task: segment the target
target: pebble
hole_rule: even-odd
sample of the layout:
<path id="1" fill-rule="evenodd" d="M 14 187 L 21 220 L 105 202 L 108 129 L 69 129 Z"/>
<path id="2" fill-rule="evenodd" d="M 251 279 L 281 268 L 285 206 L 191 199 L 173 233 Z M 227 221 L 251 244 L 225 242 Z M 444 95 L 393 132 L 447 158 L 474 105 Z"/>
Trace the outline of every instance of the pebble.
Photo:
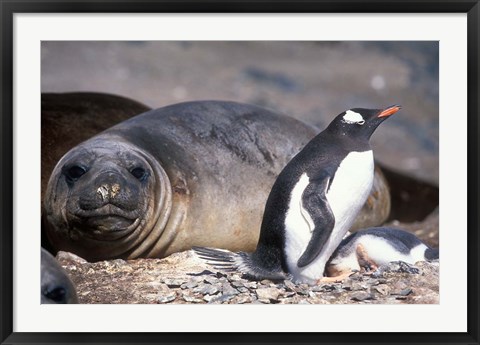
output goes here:
<path id="1" fill-rule="evenodd" d="M 198 286 L 198 282 L 193 280 L 191 281 L 184 283 L 180 286 L 182 290 L 183 289 L 192 289 Z"/>
<path id="2" fill-rule="evenodd" d="M 376 286 L 373 289 L 379 293 L 384 296 L 387 296 L 390 292 L 391 290 L 389 286 L 385 284 L 380 284 Z"/>
<path id="3" fill-rule="evenodd" d="M 193 303 L 201 303 L 202 301 L 202 300 L 197 298 L 193 296 L 185 295 L 185 293 L 182 297 L 186 302 Z"/>
<path id="4" fill-rule="evenodd" d="M 342 288 L 348 291 L 351 291 L 352 290 L 353 284 L 352 280 L 348 279 L 342 284 Z"/>
<path id="5" fill-rule="evenodd" d="M 274 288 L 260 288 L 256 290 L 256 293 L 259 300 L 267 299 L 270 300 L 278 300 L 278 299 L 280 292 L 278 289 Z"/>
<path id="6" fill-rule="evenodd" d="M 214 300 L 220 302 L 222 302 L 220 303 L 226 302 L 234 298 L 235 296 L 236 295 L 227 294 L 223 294 L 219 296 Z"/>
<path id="7" fill-rule="evenodd" d="M 244 287 L 244 283 L 240 281 L 234 281 L 230 284 L 234 287 L 237 288 Z"/>
<path id="8" fill-rule="evenodd" d="M 176 298 L 176 292 L 171 292 L 166 295 L 162 295 L 158 296 L 158 299 L 157 299 L 159 303 L 168 303 L 174 301 Z"/>
<path id="9" fill-rule="evenodd" d="M 164 279 L 163 282 L 170 288 L 177 288 L 181 287 L 181 286 L 184 282 L 183 280 L 177 279 Z"/>
<path id="10" fill-rule="evenodd" d="M 264 298 L 259 298 L 257 301 L 264 304 L 269 304 L 271 303 L 270 299 Z"/>
<path id="11" fill-rule="evenodd" d="M 203 298 L 203 300 L 206 300 L 204 301 L 209 302 L 216 298 L 216 296 L 209 295 L 205 295 Z"/>
<path id="12" fill-rule="evenodd" d="M 290 280 L 286 280 L 285 279 L 284 284 L 287 290 L 292 291 L 296 291 L 296 285 L 292 282 Z"/>
<path id="13" fill-rule="evenodd" d="M 236 299 L 235 303 L 240 304 L 248 303 L 252 302 L 252 298 L 250 296 L 246 295 L 241 295 L 243 296 L 238 297 L 238 299 Z"/>
<path id="14" fill-rule="evenodd" d="M 322 285 L 316 285 L 312 287 L 311 290 L 311 291 L 315 292 L 319 292 L 324 291 L 324 289 Z"/>
<path id="15" fill-rule="evenodd" d="M 361 301 L 370 300 L 374 299 L 373 295 L 367 292 L 361 291 L 357 292 L 356 292 L 351 295 L 351 299 L 355 301 Z"/>
<path id="16" fill-rule="evenodd" d="M 218 282 L 218 278 L 212 277 L 206 277 L 205 279 L 204 277 L 204 282 L 209 284 L 213 285 Z"/>
<path id="17" fill-rule="evenodd" d="M 407 288 L 402 290 L 397 293 L 393 293 L 392 295 L 408 296 L 409 295 L 414 292 L 413 291 L 411 288 Z"/>
<path id="18" fill-rule="evenodd" d="M 244 286 L 249 289 L 257 289 L 257 282 L 248 282 L 244 283 Z"/>
<path id="19" fill-rule="evenodd" d="M 218 288 L 212 285 L 201 285 L 193 289 L 193 292 L 198 293 L 205 295 L 212 295 L 217 293 L 218 292 Z"/>
<path id="20" fill-rule="evenodd" d="M 221 287 L 221 291 L 222 291 L 224 295 L 231 295 L 233 296 L 239 294 L 239 291 L 230 285 L 230 283 L 223 283 Z"/>
<path id="21" fill-rule="evenodd" d="M 66 266 L 69 264 L 85 265 L 88 266 L 88 262 L 84 259 L 72 253 L 63 251 L 59 251 L 56 256 L 56 258 L 60 263 L 62 266 Z"/>

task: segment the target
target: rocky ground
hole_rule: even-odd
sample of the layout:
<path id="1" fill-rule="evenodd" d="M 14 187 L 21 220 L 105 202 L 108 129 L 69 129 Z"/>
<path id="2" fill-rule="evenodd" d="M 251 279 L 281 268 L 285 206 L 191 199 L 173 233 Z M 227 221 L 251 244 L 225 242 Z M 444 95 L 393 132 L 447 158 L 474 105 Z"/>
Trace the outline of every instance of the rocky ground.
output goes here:
<path id="1" fill-rule="evenodd" d="M 113 260 L 89 263 L 70 253 L 60 252 L 57 258 L 70 275 L 77 288 L 79 302 L 93 304 L 97 303 L 108 304 L 114 303 L 127 304 L 162 304 L 166 303 L 189 304 L 242 304 L 246 303 L 281 304 L 349 304 L 353 303 L 368 304 L 434 304 L 439 303 L 438 275 L 439 271 L 438 263 L 418 262 L 414 268 L 397 263 L 392 263 L 371 275 L 357 272 L 342 282 L 326 283 L 311 287 L 305 284 L 297 285 L 288 280 L 277 282 L 267 280 L 257 281 L 248 280 L 236 273 L 218 271 L 199 259 L 192 250 L 174 254 L 164 259 Z"/>

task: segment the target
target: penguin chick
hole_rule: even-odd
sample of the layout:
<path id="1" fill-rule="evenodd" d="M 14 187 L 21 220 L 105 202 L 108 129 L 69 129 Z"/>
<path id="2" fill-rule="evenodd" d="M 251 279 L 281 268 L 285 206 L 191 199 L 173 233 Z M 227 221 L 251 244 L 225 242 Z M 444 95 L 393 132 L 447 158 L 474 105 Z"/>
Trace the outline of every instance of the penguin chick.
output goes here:
<path id="1" fill-rule="evenodd" d="M 328 262 L 325 270 L 328 277 L 347 276 L 354 270 L 363 271 L 374 271 L 379 267 L 395 261 L 401 261 L 412 265 L 419 261 L 431 261 L 439 259 L 439 250 L 431 248 L 425 244 L 413 234 L 407 231 L 386 227 L 375 227 L 361 230 L 345 238 L 337 248 Z"/>
<path id="2" fill-rule="evenodd" d="M 213 263 L 216 267 L 237 270 L 259 280 L 290 277 L 297 283 L 315 284 L 323 276 L 326 263 L 352 224 L 371 191 L 374 177 L 374 162 L 369 140 L 376 128 L 387 118 L 398 111 L 400 107 L 396 105 L 383 109 L 369 109 L 357 108 L 345 111 L 334 118 L 327 128 L 311 140 L 281 171 L 272 188 L 266 203 L 256 250 L 252 253 L 234 253 L 210 249 L 193 248 L 199 256 Z"/>

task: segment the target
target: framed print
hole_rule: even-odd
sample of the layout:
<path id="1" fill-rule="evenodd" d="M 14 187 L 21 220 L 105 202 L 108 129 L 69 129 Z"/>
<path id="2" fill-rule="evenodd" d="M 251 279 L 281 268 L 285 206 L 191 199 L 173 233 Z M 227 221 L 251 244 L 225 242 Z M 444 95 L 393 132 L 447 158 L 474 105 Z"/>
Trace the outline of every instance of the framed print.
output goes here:
<path id="1" fill-rule="evenodd" d="M 1 344 L 34 343 L 300 343 L 478 343 L 478 73 L 478 2 L 312 2 L 308 3 L 262 2 L 121 3 L 3 2 L 2 7 L 2 48 L 1 253 Z"/>

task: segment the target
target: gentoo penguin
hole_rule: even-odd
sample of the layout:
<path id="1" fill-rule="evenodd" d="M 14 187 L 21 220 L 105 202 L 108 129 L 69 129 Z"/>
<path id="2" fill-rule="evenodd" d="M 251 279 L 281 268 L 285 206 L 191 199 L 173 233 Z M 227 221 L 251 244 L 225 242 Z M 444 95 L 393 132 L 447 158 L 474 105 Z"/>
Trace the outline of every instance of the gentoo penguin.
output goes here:
<path id="1" fill-rule="evenodd" d="M 332 277 L 344 276 L 349 274 L 354 270 L 374 271 L 380 266 L 396 261 L 402 261 L 412 265 L 419 261 L 431 261 L 439 259 L 439 250 L 430 248 L 412 233 L 398 229 L 386 227 L 376 227 L 361 230 L 343 239 L 328 262 L 326 268 L 326 275 Z"/>
<path id="2" fill-rule="evenodd" d="M 372 187 L 374 172 L 374 162 L 369 140 L 376 128 L 387 118 L 399 110 L 401 106 L 395 105 L 384 109 L 369 109 L 357 108 L 345 111 L 334 118 L 327 128 L 315 137 L 286 165 L 277 178 L 268 197 L 265 208 L 257 248 L 253 253 L 234 253 L 217 249 L 193 247 L 197 254 L 219 268 L 238 270 L 254 279 L 271 279 L 275 280 L 289 278 L 298 283 L 314 284 L 323 276 L 326 263 L 350 227 L 367 198 Z"/>

